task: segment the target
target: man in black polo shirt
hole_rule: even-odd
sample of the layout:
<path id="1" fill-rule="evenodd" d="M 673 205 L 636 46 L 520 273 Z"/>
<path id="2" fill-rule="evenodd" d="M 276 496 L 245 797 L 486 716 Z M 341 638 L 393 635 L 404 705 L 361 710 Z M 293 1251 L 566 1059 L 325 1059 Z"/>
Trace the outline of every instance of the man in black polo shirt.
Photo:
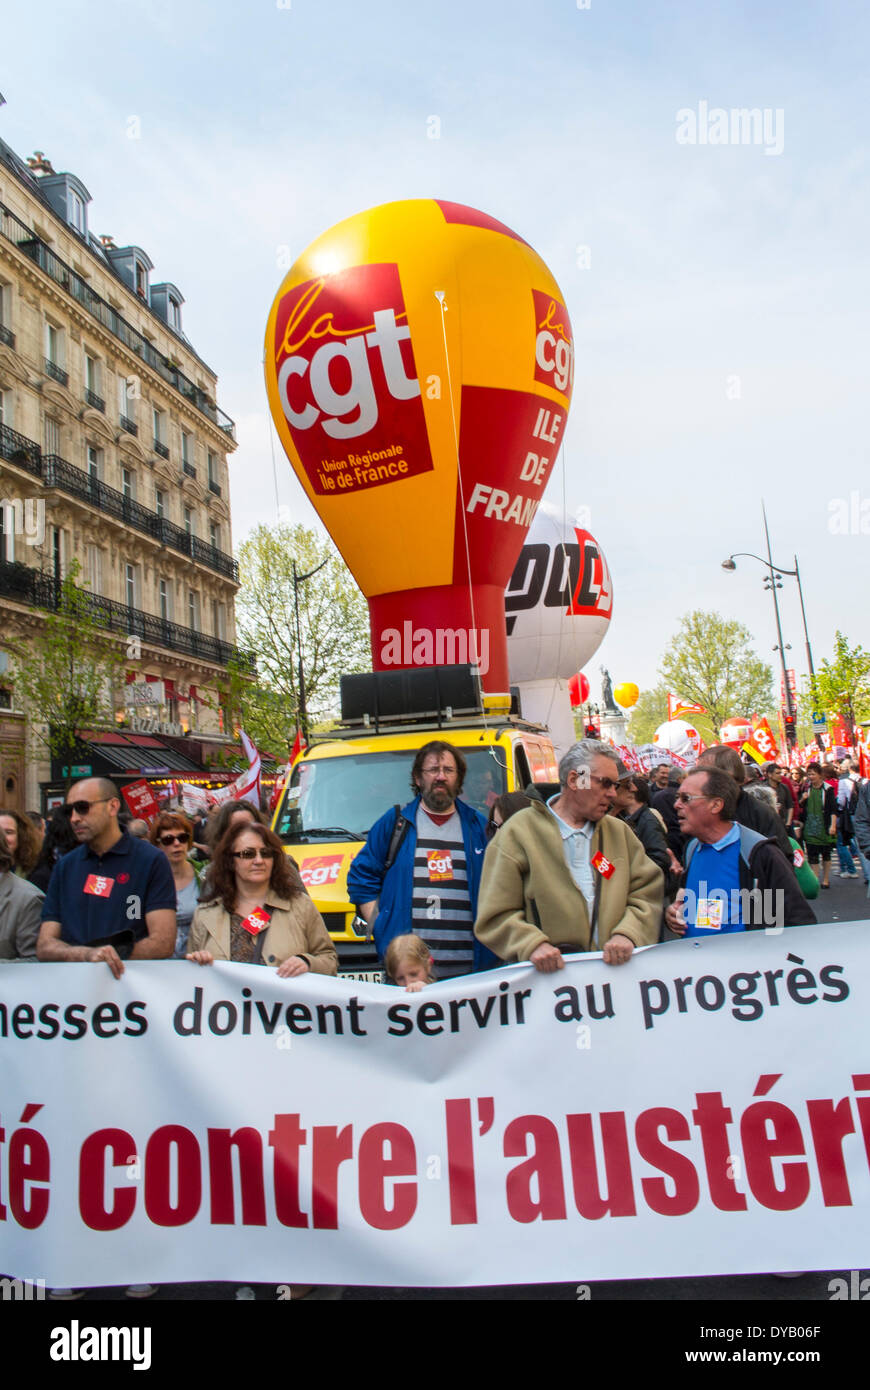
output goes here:
<path id="1" fill-rule="evenodd" d="M 120 800 L 116 786 L 105 778 L 91 778 L 70 788 L 65 807 L 80 846 L 60 859 L 54 868 L 43 905 L 42 924 L 37 944 L 37 958 L 43 961 L 106 961 L 117 979 L 124 971 L 123 959 L 165 959 L 173 955 L 176 929 L 176 892 L 168 857 L 146 841 L 132 838 L 118 823 Z"/>

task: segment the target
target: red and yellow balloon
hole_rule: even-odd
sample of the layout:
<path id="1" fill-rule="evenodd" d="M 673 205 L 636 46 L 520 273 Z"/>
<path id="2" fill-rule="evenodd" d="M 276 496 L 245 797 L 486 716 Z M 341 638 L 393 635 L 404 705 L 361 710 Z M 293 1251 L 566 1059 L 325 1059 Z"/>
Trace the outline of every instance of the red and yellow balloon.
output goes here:
<path id="1" fill-rule="evenodd" d="M 273 302 L 266 331 L 265 369 L 270 408 L 282 443 L 298 478 L 368 600 L 374 669 L 449 664 L 477 658 L 488 705 L 499 708 L 510 702 L 503 595 L 554 463 L 565 429 L 574 373 L 573 336 L 562 293 L 543 261 L 516 233 L 479 210 L 439 200 L 414 200 L 383 205 L 343 221 L 314 241 L 292 267 Z"/>

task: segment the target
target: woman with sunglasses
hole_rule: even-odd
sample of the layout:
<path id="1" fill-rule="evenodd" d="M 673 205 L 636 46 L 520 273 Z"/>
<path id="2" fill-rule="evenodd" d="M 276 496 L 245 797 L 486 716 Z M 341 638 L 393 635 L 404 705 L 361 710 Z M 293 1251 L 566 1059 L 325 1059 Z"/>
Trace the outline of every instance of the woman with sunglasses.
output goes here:
<path id="1" fill-rule="evenodd" d="M 205 966 L 219 960 L 278 967 L 278 975 L 285 979 L 311 972 L 337 975 L 338 956 L 321 917 L 302 884 L 293 861 L 284 852 L 280 840 L 267 826 L 233 821 L 215 847 L 212 868 L 213 899 L 197 907 L 190 927 L 187 958 Z"/>
<path id="2" fill-rule="evenodd" d="M 176 890 L 176 942 L 173 959 L 185 958 L 189 930 L 200 896 L 202 873 L 190 858 L 193 840 L 193 832 L 191 823 L 186 816 L 178 812 L 165 811 L 159 814 L 152 824 L 148 837 L 151 843 L 163 851 L 170 863 Z"/>

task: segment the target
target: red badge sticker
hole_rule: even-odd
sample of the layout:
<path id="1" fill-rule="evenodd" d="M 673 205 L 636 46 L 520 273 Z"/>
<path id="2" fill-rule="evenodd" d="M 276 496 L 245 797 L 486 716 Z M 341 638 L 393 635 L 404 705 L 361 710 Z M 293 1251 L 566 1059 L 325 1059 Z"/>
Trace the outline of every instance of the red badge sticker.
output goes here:
<path id="1" fill-rule="evenodd" d="M 118 883 L 122 884 L 126 884 L 130 879 L 130 875 L 126 873 L 119 874 L 117 879 Z"/>
<path id="2" fill-rule="evenodd" d="M 430 882 L 453 880 L 452 856 L 450 850 L 430 850 L 427 854 L 428 869 Z"/>
<path id="3" fill-rule="evenodd" d="M 258 907 L 246 918 L 242 921 L 242 927 L 252 935 L 256 936 L 269 925 L 270 915 L 262 908 Z"/>
<path id="4" fill-rule="evenodd" d="M 599 851 L 591 858 L 591 863 L 604 878 L 608 879 L 614 874 L 614 865 Z"/>
<path id="5" fill-rule="evenodd" d="M 115 880 L 106 876 L 91 874 L 87 877 L 84 887 L 84 892 L 96 896 L 106 898 L 110 896 Z"/>

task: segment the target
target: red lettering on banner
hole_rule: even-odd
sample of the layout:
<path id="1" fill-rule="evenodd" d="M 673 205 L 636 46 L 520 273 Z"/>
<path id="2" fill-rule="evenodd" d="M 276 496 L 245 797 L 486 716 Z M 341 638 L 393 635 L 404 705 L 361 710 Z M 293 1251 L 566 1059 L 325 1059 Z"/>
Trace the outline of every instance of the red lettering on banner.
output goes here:
<path id="1" fill-rule="evenodd" d="M 641 1187 L 647 1204 L 653 1211 L 666 1216 L 682 1216 L 693 1210 L 697 1205 L 700 1193 L 699 1179 L 694 1165 L 687 1156 L 676 1151 L 661 1141 L 659 1131 L 663 1129 L 668 1140 L 689 1140 L 691 1136 L 690 1125 L 680 1111 L 665 1107 L 658 1107 L 644 1111 L 638 1116 L 635 1126 L 635 1139 L 640 1157 L 671 1179 L 674 1187 L 673 1193 L 669 1193 L 664 1178 L 642 1178 Z"/>
<path id="2" fill-rule="evenodd" d="M 31 1128 L 14 1130 L 9 1143 L 9 1171 L 8 1194 L 9 1208 L 14 1220 L 24 1229 L 33 1230 L 39 1227 L 47 1215 L 49 1204 L 49 1191 L 33 1184 L 48 1184 L 50 1179 L 50 1158 L 48 1146 L 42 1134 Z M 25 1108 L 22 1119 L 27 1119 L 31 1110 L 39 1110 L 41 1106 Z"/>
<path id="3" fill-rule="evenodd" d="M 312 1189 L 312 1213 L 313 1227 L 321 1229 L 338 1229 L 338 1172 L 341 1164 L 353 1157 L 353 1131 L 351 1125 L 346 1125 L 339 1131 L 336 1126 L 315 1126 L 313 1130 Z"/>
<path id="4" fill-rule="evenodd" d="M 843 1139 L 856 1131 L 849 1098 L 845 1097 L 835 1105 L 833 1101 L 828 1099 L 809 1100 L 807 1106 L 813 1143 L 825 1205 L 830 1206 L 850 1206 L 852 1201 L 842 1148 Z"/>
<path id="5" fill-rule="evenodd" d="M 607 1197 L 602 1196 L 594 1144 L 591 1114 L 574 1114 L 566 1116 L 575 1204 L 580 1215 L 591 1220 L 597 1220 L 609 1213 L 612 1217 L 636 1215 L 625 1115 L 621 1112 L 601 1112 L 600 1121 L 608 1190 Z"/>
<path id="6" fill-rule="evenodd" d="M 477 1224 L 477 1211 L 471 1112 L 471 1102 L 466 1099 L 450 1099 L 445 1102 L 445 1109 L 451 1225 Z"/>
<path id="7" fill-rule="evenodd" d="M 544 1220 L 566 1220 L 566 1209 L 559 1138 L 555 1125 L 550 1120 L 538 1115 L 526 1115 L 511 1121 L 505 1130 L 504 1141 L 504 1157 L 525 1157 L 527 1153 L 527 1138 L 534 1142 L 534 1152 L 525 1162 L 516 1166 L 507 1176 L 506 1191 L 508 1211 L 515 1222 L 528 1223 L 540 1218 Z M 537 1197 L 532 1197 L 532 1184 L 536 1187 Z"/>
<path id="8" fill-rule="evenodd" d="M 189 1223 L 197 1215 L 201 1202 L 202 1191 L 200 1150 L 195 1135 L 186 1127 L 178 1125 L 164 1125 L 153 1132 L 146 1147 L 144 1193 L 146 1213 L 152 1222 L 160 1226 L 175 1227 Z M 175 1169 L 176 1205 L 171 1203 L 172 1173 L 171 1150 L 175 1149 Z"/>
<path id="9" fill-rule="evenodd" d="M 755 1199 L 769 1209 L 780 1211 L 794 1210 L 805 1202 L 810 1190 L 810 1177 L 807 1162 L 782 1163 L 783 1188 L 777 1188 L 772 1161 L 775 1157 L 804 1157 L 805 1151 L 800 1126 L 794 1114 L 787 1106 L 774 1101 L 758 1101 L 746 1110 L 741 1119 L 740 1132 L 748 1182 Z"/>
<path id="10" fill-rule="evenodd" d="M 736 1211 L 745 1210 L 747 1206 L 745 1197 L 737 1191 L 731 1171 L 731 1150 L 726 1127 L 732 1120 L 731 1109 L 722 1105 L 722 1092 L 696 1093 L 697 1108 L 692 1111 L 692 1119 L 700 1131 L 711 1198 L 718 1209 L 725 1211 Z"/>
<path id="11" fill-rule="evenodd" d="M 382 1230 L 394 1230 L 406 1224 L 413 1217 L 417 1204 L 417 1182 L 394 1182 L 392 1207 L 386 1204 L 385 1184 L 389 1178 L 416 1177 L 416 1152 L 412 1135 L 404 1126 L 393 1123 L 373 1124 L 360 1139 L 358 1160 L 359 1200 L 360 1212 L 369 1225 Z"/>
<path id="12" fill-rule="evenodd" d="M 105 1206 L 106 1174 L 106 1154 L 111 1151 L 113 1167 L 126 1165 L 137 1152 L 134 1138 L 126 1131 L 115 1128 L 105 1128 L 90 1134 L 82 1144 L 79 1161 L 79 1208 L 82 1219 L 89 1228 L 98 1231 L 118 1230 L 130 1220 L 136 1205 L 136 1189 L 129 1181 L 113 1189 L 115 1200 L 111 1207 Z"/>
<path id="13" fill-rule="evenodd" d="M 236 1150 L 238 1157 L 243 1225 L 266 1226 L 266 1217 L 263 1172 L 263 1148 L 261 1133 L 250 1126 L 232 1132 L 228 1129 L 208 1128 L 209 1173 L 211 1208 L 211 1223 L 215 1225 L 231 1225 L 235 1223 L 235 1213 L 232 1150 Z"/>
<path id="14" fill-rule="evenodd" d="M 273 1127 L 268 1136 L 268 1143 L 274 1150 L 273 1176 L 276 1211 L 278 1219 L 283 1225 L 291 1227 L 308 1227 L 308 1218 L 299 1206 L 299 1149 L 307 1143 L 307 1132 L 300 1124 L 300 1114 L 275 1114 Z"/>

